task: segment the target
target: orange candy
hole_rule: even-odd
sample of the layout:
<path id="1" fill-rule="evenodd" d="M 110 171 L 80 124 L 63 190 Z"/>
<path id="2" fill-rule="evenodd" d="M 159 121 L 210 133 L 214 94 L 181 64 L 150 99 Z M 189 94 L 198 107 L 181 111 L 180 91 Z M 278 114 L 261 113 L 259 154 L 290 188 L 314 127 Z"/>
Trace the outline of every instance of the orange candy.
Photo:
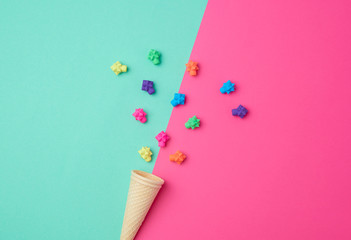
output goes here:
<path id="1" fill-rule="evenodd" d="M 186 64 L 186 71 L 188 71 L 189 72 L 191 76 L 196 76 L 197 74 L 197 70 L 199 70 L 199 67 L 197 66 L 197 62 L 192 62 L 194 61 L 189 60 L 189 63 Z"/>
<path id="2" fill-rule="evenodd" d="M 186 159 L 186 155 L 181 152 L 178 150 L 175 154 L 171 154 L 170 156 L 170 160 L 171 162 L 175 162 L 179 164 L 180 164 Z"/>

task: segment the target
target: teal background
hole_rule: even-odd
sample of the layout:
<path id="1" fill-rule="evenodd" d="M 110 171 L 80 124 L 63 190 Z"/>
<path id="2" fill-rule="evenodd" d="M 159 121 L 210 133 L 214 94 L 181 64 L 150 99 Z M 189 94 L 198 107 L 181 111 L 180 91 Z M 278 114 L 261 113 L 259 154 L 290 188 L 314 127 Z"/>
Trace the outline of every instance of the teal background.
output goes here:
<path id="1" fill-rule="evenodd" d="M 170 101 L 180 85 L 185 69 L 206 5 L 206 1 L 164 1 L 151 0 L 147 1 L 1 1 L 0 6 L 0 196 L 0 240 L 35 239 L 119 239 L 131 169 L 152 171 L 158 151 L 155 135 L 166 128 L 172 109 Z M 146 57 L 150 48 L 158 49 L 162 54 L 162 64 L 156 67 Z M 151 96 L 140 90 L 143 78 L 155 81 L 156 94 Z M 134 120 L 131 114 L 141 106 L 148 113 L 148 121 L 144 125 Z M 152 162 L 148 163 L 141 159 L 137 151 L 143 146 L 150 146 L 154 154 Z M 129 72 L 116 76 L 109 67 L 118 60 L 128 66 Z"/>

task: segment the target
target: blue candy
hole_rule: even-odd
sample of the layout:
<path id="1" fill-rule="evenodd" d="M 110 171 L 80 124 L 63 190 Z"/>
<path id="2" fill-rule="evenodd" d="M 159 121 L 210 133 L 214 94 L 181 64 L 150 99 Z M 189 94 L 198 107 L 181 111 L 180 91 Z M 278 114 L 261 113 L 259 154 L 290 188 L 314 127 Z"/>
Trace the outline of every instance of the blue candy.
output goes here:
<path id="1" fill-rule="evenodd" d="M 220 88 L 220 92 L 223 94 L 227 93 L 228 95 L 231 91 L 232 92 L 235 90 L 234 87 L 235 84 L 233 83 L 229 80 L 227 82 L 223 84 L 224 85 Z"/>
<path id="2" fill-rule="evenodd" d="M 173 107 L 177 106 L 181 104 L 182 105 L 184 105 L 185 99 L 185 94 L 176 93 L 174 94 L 174 98 L 171 102 L 171 103 L 173 106 Z"/>

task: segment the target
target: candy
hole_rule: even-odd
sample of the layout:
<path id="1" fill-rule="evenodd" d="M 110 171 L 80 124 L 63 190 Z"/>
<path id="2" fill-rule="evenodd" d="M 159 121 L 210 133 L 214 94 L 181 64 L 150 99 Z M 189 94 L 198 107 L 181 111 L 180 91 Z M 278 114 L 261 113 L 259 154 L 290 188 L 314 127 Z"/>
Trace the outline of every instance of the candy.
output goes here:
<path id="1" fill-rule="evenodd" d="M 140 109 L 136 109 L 134 113 L 132 114 L 135 118 L 135 119 L 140 121 L 141 123 L 145 123 L 147 119 L 146 120 L 146 115 L 147 115 L 143 110 L 142 108 L 138 108 Z"/>
<path id="2" fill-rule="evenodd" d="M 165 147 L 167 141 L 170 139 L 168 135 L 163 131 L 162 131 L 154 138 L 156 138 L 158 142 L 158 146 L 161 147 Z"/>
<path id="3" fill-rule="evenodd" d="M 200 126 L 200 119 L 199 119 L 195 116 L 191 117 L 193 118 L 189 118 L 189 120 L 185 123 L 185 127 L 188 129 L 190 128 L 194 129 Z"/>
<path id="4" fill-rule="evenodd" d="M 148 162 L 151 161 L 151 157 L 152 153 L 149 147 L 141 147 L 143 148 L 138 151 L 138 152 L 143 159 Z"/>
<path id="5" fill-rule="evenodd" d="M 122 72 L 126 72 L 127 70 L 127 66 L 125 65 L 123 65 L 118 61 L 112 65 L 111 68 L 115 73 L 117 75 L 121 73 Z"/>
<path id="6" fill-rule="evenodd" d="M 232 115 L 235 116 L 240 116 L 238 117 L 242 118 L 247 114 L 248 110 L 244 107 L 241 105 L 239 105 L 238 108 L 234 109 L 232 109 Z"/>
<path id="7" fill-rule="evenodd" d="M 148 95 L 153 95 L 151 94 L 155 93 L 155 89 L 153 88 L 149 88 L 149 90 L 147 92 L 150 94 Z"/>
<path id="8" fill-rule="evenodd" d="M 196 76 L 197 74 L 197 70 L 200 68 L 197 66 L 197 62 L 194 62 L 190 60 L 189 61 L 186 65 L 186 71 L 188 71 L 191 76 Z"/>
<path id="9" fill-rule="evenodd" d="M 227 93 L 228 95 L 231 92 L 235 91 L 234 85 L 236 84 L 232 83 L 229 79 L 226 83 L 223 83 L 223 85 L 220 89 L 220 92 L 223 94 Z"/>
<path id="10" fill-rule="evenodd" d="M 174 98 L 171 102 L 171 103 L 174 107 L 179 105 L 181 105 L 179 104 L 184 105 L 185 101 L 185 94 L 176 93 L 174 94 Z"/>
<path id="11" fill-rule="evenodd" d="M 145 80 L 143 80 L 142 86 L 142 90 L 145 91 L 147 91 L 149 94 L 150 95 L 154 93 L 155 91 L 153 87 L 153 81 Z"/>
<path id="12" fill-rule="evenodd" d="M 154 63 L 152 64 L 158 65 L 160 62 L 160 56 L 161 56 L 160 52 L 157 51 L 153 49 L 151 49 L 148 54 L 148 59 L 152 61 Z"/>
<path id="13" fill-rule="evenodd" d="M 170 156 L 170 160 L 171 162 L 175 162 L 179 164 L 180 164 L 186 159 L 186 155 L 181 152 L 178 149 L 175 154 L 171 154 Z"/>

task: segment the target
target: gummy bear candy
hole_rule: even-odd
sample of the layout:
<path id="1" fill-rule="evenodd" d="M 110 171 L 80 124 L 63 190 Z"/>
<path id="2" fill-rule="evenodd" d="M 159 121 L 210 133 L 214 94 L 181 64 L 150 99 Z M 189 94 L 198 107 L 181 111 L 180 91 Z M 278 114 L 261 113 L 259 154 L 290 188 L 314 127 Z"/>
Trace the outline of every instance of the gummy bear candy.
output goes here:
<path id="1" fill-rule="evenodd" d="M 193 118 L 189 118 L 189 120 L 185 123 L 185 127 L 189 129 L 190 128 L 194 129 L 200 126 L 200 119 L 199 119 L 195 116 L 191 117 Z"/>
<path id="2" fill-rule="evenodd" d="M 152 153 L 149 147 L 141 147 L 143 148 L 138 151 L 140 155 L 144 160 L 148 162 L 151 161 L 151 157 Z"/>
<path id="3" fill-rule="evenodd" d="M 141 123 L 145 123 L 147 119 L 146 120 L 146 115 L 147 115 L 143 110 L 142 108 L 138 108 L 140 109 L 136 109 L 134 113 L 132 114 L 135 118 L 135 119 L 140 121 Z"/>
<path id="4" fill-rule="evenodd" d="M 232 109 L 232 115 L 235 116 L 240 116 L 238 117 L 242 118 L 247 114 L 248 110 L 244 107 L 241 105 L 239 105 L 238 108 L 234 109 Z"/>
<path id="5" fill-rule="evenodd" d="M 148 54 L 148 59 L 152 61 L 154 63 L 152 64 L 158 65 L 160 62 L 160 56 L 161 56 L 160 52 L 157 51 L 153 49 L 151 49 Z"/>
<path id="6" fill-rule="evenodd" d="M 162 131 L 154 138 L 156 138 L 158 142 L 158 146 L 160 147 L 164 147 L 165 146 L 167 141 L 169 140 L 169 136 L 163 131 Z"/>
<path id="7" fill-rule="evenodd" d="M 197 70 L 200 68 L 197 66 L 197 62 L 194 62 L 190 60 L 189 61 L 186 65 L 186 71 L 188 71 L 191 76 L 196 76 L 197 74 Z"/>
<path id="8" fill-rule="evenodd" d="M 150 95 L 154 93 L 155 91 L 153 87 L 153 81 L 145 80 L 143 80 L 142 86 L 142 90 L 145 91 L 147 91 Z"/>
<path id="9" fill-rule="evenodd" d="M 171 154 L 170 157 L 170 161 L 175 162 L 179 164 L 180 164 L 186 159 L 186 155 L 181 152 L 178 149 L 175 154 Z"/>
<path id="10" fill-rule="evenodd" d="M 223 85 L 220 89 L 220 92 L 223 94 L 227 93 L 228 95 L 231 91 L 232 92 L 235 90 L 234 85 L 236 84 L 232 83 L 229 79 L 226 83 L 223 83 Z"/>
<path id="11" fill-rule="evenodd" d="M 174 107 L 180 105 L 184 105 L 185 101 L 185 94 L 176 93 L 174 94 L 174 98 L 171 102 L 171 103 Z"/>
<path id="12" fill-rule="evenodd" d="M 126 72 L 127 70 L 127 66 L 125 65 L 123 65 L 118 61 L 112 65 L 111 68 L 115 73 L 117 75 L 121 73 L 122 72 Z"/>

